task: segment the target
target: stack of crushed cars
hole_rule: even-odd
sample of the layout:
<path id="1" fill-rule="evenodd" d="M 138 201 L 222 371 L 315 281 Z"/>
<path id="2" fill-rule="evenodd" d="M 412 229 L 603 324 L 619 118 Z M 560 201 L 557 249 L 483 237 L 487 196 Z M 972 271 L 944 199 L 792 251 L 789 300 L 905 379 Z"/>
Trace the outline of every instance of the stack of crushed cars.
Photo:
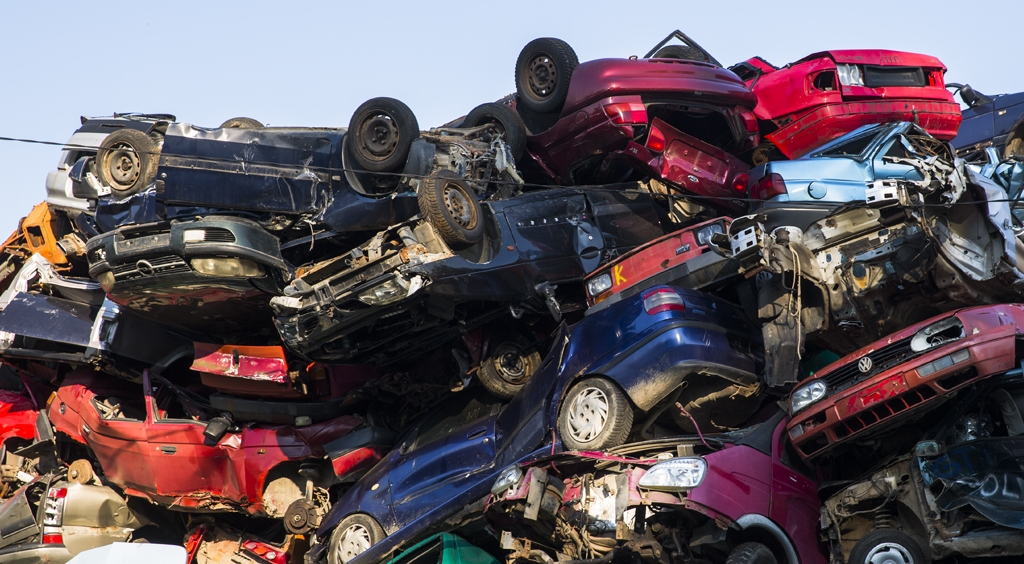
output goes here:
<path id="1" fill-rule="evenodd" d="M 917 563 L 952 556 L 1024 555 L 1024 310 L 1023 103 L 955 85 L 976 115 L 964 120 L 934 56 L 880 50 L 824 51 L 778 69 L 756 57 L 727 69 L 678 30 L 642 57 L 579 62 L 569 44 L 547 37 L 528 43 L 515 63 L 516 92 L 440 127 L 423 130 L 406 104 L 378 97 L 356 108 L 347 129 L 266 126 L 244 117 L 211 129 L 178 122 L 172 115 L 124 114 L 82 120 L 46 180 L 47 200 L 33 208 L 2 247 L 0 271 L 0 562 L 65 562 L 84 550 L 120 541 L 184 545 L 189 563 L 555 562 L 680 564 Z"/>

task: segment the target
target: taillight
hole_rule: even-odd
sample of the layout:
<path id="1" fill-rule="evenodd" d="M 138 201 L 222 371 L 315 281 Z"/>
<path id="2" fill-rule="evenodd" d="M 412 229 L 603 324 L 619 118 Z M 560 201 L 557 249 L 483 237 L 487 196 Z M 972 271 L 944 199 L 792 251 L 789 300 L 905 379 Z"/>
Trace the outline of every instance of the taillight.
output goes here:
<path id="1" fill-rule="evenodd" d="M 738 192 L 745 192 L 749 181 L 748 175 L 744 173 L 739 173 L 735 178 L 733 184 L 733 188 Z"/>
<path id="2" fill-rule="evenodd" d="M 274 564 L 287 564 L 287 553 L 278 548 L 255 540 L 247 540 L 241 545 L 245 550 L 255 556 Z"/>
<path id="3" fill-rule="evenodd" d="M 759 125 L 756 117 L 751 111 L 740 111 L 739 115 L 745 130 L 749 134 L 755 134 L 759 132 Z"/>
<path id="4" fill-rule="evenodd" d="M 770 173 L 759 179 L 751 189 L 751 195 L 754 199 L 763 200 L 767 200 L 787 193 L 787 189 L 783 178 L 778 173 Z"/>
<path id="5" fill-rule="evenodd" d="M 945 87 L 943 74 L 941 70 L 933 71 L 928 73 L 928 80 L 929 86 L 934 87 L 943 88 Z"/>
<path id="6" fill-rule="evenodd" d="M 43 526 L 59 527 L 62 523 L 62 518 L 67 492 L 67 488 L 49 488 L 47 496 L 44 502 L 44 507 Z"/>
<path id="7" fill-rule="evenodd" d="M 42 544 L 63 544 L 62 534 L 58 532 L 54 533 L 50 532 L 45 532 L 42 536 Z"/>
<path id="8" fill-rule="evenodd" d="M 645 145 L 650 151 L 660 153 L 664 151 L 666 143 L 665 135 L 652 124 Z"/>
<path id="9" fill-rule="evenodd" d="M 685 304 L 681 296 L 673 290 L 668 288 L 659 288 L 645 293 L 643 297 L 643 303 L 645 312 L 652 315 L 666 311 L 685 311 Z"/>
<path id="10" fill-rule="evenodd" d="M 629 102 L 631 103 L 618 103 L 606 105 L 604 108 L 607 115 L 613 124 L 618 125 L 646 125 L 648 120 L 645 106 L 641 103 Z"/>

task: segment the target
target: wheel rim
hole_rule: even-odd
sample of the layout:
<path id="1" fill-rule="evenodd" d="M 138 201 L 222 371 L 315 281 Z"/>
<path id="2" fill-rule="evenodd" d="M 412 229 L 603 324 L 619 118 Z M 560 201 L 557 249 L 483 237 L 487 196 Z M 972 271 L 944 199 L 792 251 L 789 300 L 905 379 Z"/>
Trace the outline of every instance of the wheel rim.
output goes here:
<path id="1" fill-rule="evenodd" d="M 528 62 L 528 84 L 531 95 L 539 99 L 544 99 L 549 97 L 557 86 L 558 74 L 555 64 L 551 57 L 545 53 L 540 53 Z"/>
<path id="2" fill-rule="evenodd" d="M 369 530 L 362 525 L 357 524 L 353 524 L 346 529 L 339 540 L 339 554 L 342 562 L 347 562 L 369 549 L 372 545 L 372 541 Z"/>
<path id="3" fill-rule="evenodd" d="M 597 388 L 591 387 L 580 392 L 573 400 L 569 407 L 568 424 L 569 435 L 578 442 L 584 443 L 592 441 L 604 430 L 610 408 L 610 403 L 605 393 Z"/>
<path id="4" fill-rule="evenodd" d="M 106 161 L 107 169 L 110 178 L 116 183 L 124 187 L 129 187 L 133 185 L 141 173 L 141 161 L 137 152 L 131 145 L 124 143 L 118 143 L 108 149 Z"/>
<path id="5" fill-rule="evenodd" d="M 895 543 L 882 543 L 872 549 L 865 559 L 865 564 L 915 564 L 914 560 L 909 551 L 902 545 Z"/>
<path id="6" fill-rule="evenodd" d="M 374 158 L 383 160 L 393 153 L 399 142 L 400 132 L 392 117 L 386 114 L 376 114 L 365 120 L 361 129 L 361 138 L 364 146 Z"/>
<path id="7" fill-rule="evenodd" d="M 472 204 L 467 196 L 455 182 L 446 182 L 443 191 L 444 201 L 446 209 L 454 221 L 463 228 L 470 229 L 475 222 L 472 210 Z"/>
<path id="8" fill-rule="evenodd" d="M 495 366 L 500 377 L 506 382 L 510 384 L 517 385 L 521 384 L 529 377 L 527 363 L 517 346 L 504 344 L 497 348 Z"/>

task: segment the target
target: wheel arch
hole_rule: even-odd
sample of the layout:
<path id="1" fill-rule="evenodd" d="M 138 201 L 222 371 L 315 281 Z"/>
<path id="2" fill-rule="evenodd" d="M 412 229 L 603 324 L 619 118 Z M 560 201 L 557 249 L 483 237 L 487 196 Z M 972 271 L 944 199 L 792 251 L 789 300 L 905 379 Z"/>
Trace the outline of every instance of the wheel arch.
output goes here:
<path id="1" fill-rule="evenodd" d="M 747 514 L 734 521 L 737 528 L 729 538 L 737 545 L 743 542 L 758 542 L 767 546 L 777 557 L 782 556 L 786 564 L 800 564 L 799 557 L 793 544 L 784 530 L 767 517 L 757 514 Z"/>

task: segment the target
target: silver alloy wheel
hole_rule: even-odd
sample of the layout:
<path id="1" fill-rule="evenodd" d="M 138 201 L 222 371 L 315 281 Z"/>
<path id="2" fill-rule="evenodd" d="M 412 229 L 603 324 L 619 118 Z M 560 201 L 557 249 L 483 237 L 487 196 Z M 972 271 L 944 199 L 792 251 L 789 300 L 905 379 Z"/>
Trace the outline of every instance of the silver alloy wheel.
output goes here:
<path id="1" fill-rule="evenodd" d="M 372 546 L 372 541 L 369 530 L 361 524 L 353 524 L 346 529 L 339 540 L 339 554 L 342 562 L 346 563 L 367 550 Z"/>
<path id="2" fill-rule="evenodd" d="M 579 443 L 587 443 L 597 438 L 606 426 L 610 405 L 609 399 L 603 391 L 595 387 L 590 387 L 581 391 L 573 400 L 569 407 L 568 422 L 568 431 L 571 437 Z"/>
<path id="3" fill-rule="evenodd" d="M 908 549 L 897 543 L 886 542 L 876 546 L 870 551 L 865 559 L 865 564 L 916 564 Z"/>

